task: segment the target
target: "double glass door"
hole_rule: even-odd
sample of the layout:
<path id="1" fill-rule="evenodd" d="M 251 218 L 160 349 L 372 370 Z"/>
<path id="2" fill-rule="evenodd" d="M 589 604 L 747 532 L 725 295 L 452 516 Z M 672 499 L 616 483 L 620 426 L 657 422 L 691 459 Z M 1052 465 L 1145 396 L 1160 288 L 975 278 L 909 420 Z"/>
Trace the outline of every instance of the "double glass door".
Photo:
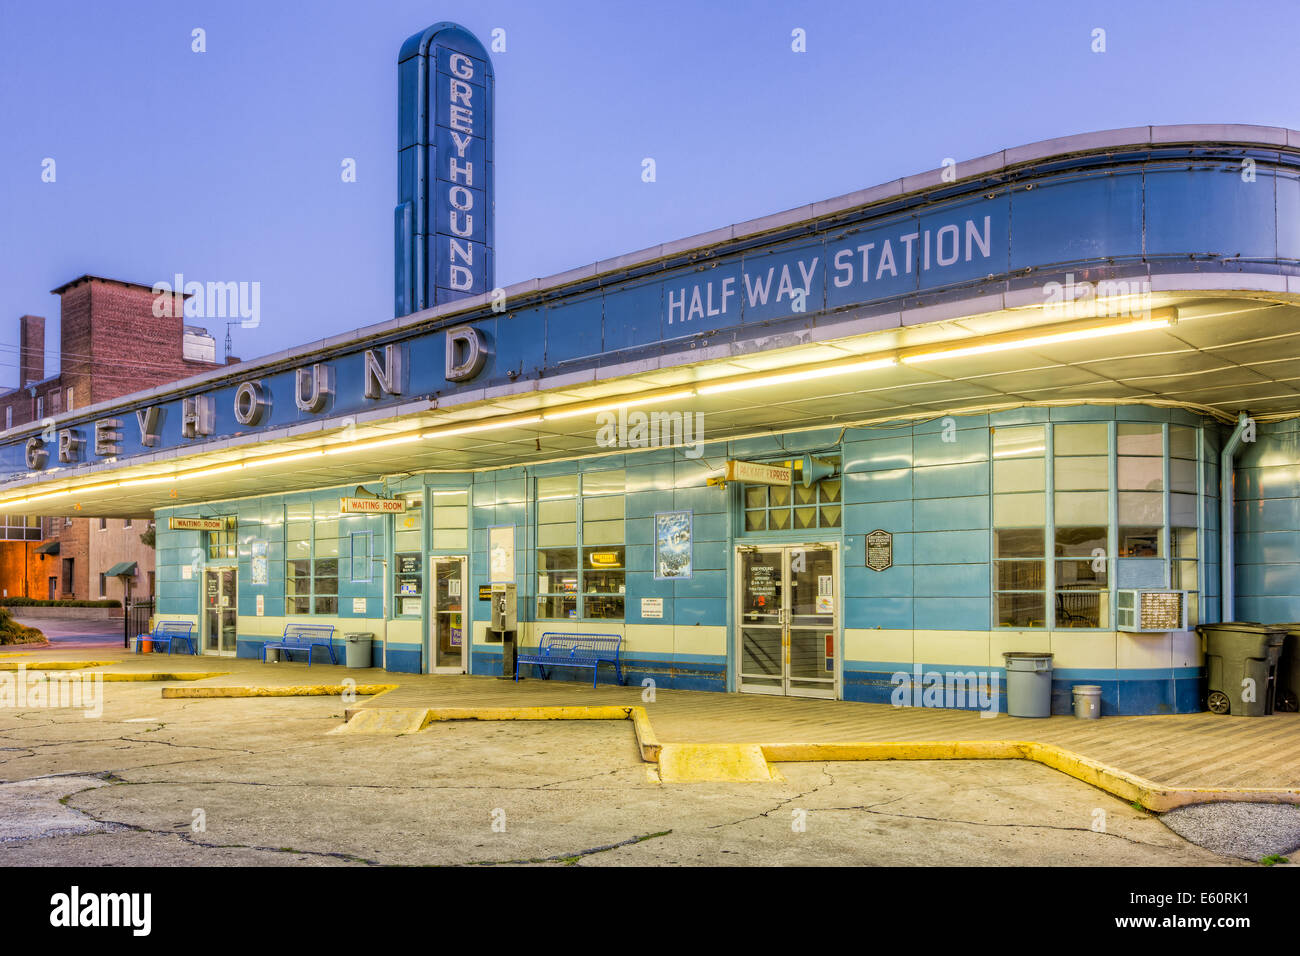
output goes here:
<path id="1" fill-rule="evenodd" d="M 839 642 L 837 559 L 834 545 L 806 544 L 795 546 L 764 546 L 739 549 L 737 557 L 739 607 L 736 616 L 740 633 L 740 691 L 765 694 L 833 698 Z"/>
<path id="2" fill-rule="evenodd" d="M 204 570 L 203 613 L 203 649 L 206 654 L 233 656 L 237 649 L 236 637 L 237 621 L 236 569 L 232 567 Z"/>
<path id="3" fill-rule="evenodd" d="M 466 588 L 466 558 L 461 556 L 451 557 L 430 556 L 429 563 L 430 580 L 429 634 L 431 672 L 465 673 L 465 647 L 467 639 Z"/>

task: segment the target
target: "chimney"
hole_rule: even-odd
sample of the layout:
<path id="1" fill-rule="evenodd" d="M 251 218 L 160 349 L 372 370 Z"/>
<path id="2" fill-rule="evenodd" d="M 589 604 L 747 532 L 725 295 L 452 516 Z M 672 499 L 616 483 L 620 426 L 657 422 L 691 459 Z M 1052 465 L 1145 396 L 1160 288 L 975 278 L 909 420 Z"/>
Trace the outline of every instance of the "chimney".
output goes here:
<path id="1" fill-rule="evenodd" d="M 22 387 L 45 378 L 44 369 L 45 336 L 44 331 L 45 318 L 31 315 L 23 315 L 20 319 L 20 366 L 18 387 Z"/>

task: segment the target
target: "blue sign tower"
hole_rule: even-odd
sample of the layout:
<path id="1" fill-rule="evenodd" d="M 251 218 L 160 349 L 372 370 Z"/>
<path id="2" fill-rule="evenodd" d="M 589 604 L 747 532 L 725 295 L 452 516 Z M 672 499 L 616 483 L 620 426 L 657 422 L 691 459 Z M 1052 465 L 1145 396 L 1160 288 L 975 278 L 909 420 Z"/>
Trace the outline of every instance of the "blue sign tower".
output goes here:
<path id="1" fill-rule="evenodd" d="M 399 198 L 395 213 L 395 317 L 399 317 L 450 301 L 481 294 L 494 287 L 493 246 L 493 115 L 494 75 L 488 52 L 474 35 L 456 23 L 440 22 L 406 39 L 399 54 Z"/>

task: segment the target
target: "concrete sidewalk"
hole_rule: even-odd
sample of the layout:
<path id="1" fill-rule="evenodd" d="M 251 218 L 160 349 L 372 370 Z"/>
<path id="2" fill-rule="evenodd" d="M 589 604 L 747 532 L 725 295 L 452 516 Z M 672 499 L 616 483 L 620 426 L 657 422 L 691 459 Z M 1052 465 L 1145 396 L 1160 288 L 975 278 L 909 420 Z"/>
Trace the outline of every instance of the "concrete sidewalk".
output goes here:
<path id="1" fill-rule="evenodd" d="M 657 689 L 653 701 L 643 699 L 642 688 L 530 678 L 517 684 L 486 677 L 397 674 L 371 668 L 354 670 L 322 663 L 264 663 L 247 659 L 156 654 L 137 655 L 99 645 L 92 659 L 117 661 L 112 670 L 194 672 L 226 671 L 227 675 L 194 682 L 186 686 L 242 686 L 336 685 L 349 678 L 360 684 L 396 684 L 394 691 L 357 700 L 356 708 L 603 706 L 644 707 L 660 741 L 679 743 L 771 743 L 908 741 L 1033 741 L 1053 745 L 1171 788 L 1300 788 L 1300 714 L 1250 718 L 1202 714 L 1108 718 L 1085 722 L 1072 717 L 1025 719 L 1000 715 L 990 718 L 972 712 L 831 701 Z M 26 650 L 4 660 L 14 662 L 88 657 L 68 649 Z"/>

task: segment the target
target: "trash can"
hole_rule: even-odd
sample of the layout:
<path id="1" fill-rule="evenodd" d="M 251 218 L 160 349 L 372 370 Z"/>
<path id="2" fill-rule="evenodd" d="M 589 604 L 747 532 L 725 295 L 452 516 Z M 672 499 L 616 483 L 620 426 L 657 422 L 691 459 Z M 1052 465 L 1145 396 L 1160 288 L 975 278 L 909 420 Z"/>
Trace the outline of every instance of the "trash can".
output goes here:
<path id="1" fill-rule="evenodd" d="M 1005 660 L 1007 696 L 1007 712 L 1010 716 L 1023 717 L 1049 717 L 1051 713 L 1052 654 L 1036 652 L 1002 652 Z"/>
<path id="2" fill-rule="evenodd" d="M 1101 696 L 1102 688 L 1098 685 L 1075 685 L 1072 689 L 1074 716 L 1081 719 L 1099 719 L 1101 715 Z"/>
<path id="3" fill-rule="evenodd" d="M 371 648 L 373 637 L 372 633 L 349 633 L 345 635 L 346 651 L 346 667 L 351 668 L 367 668 L 371 666 L 372 654 Z"/>
<path id="4" fill-rule="evenodd" d="M 1267 626 L 1252 622 L 1223 622 L 1198 626 L 1197 631 L 1202 639 L 1205 656 L 1206 680 L 1206 705 L 1212 713 L 1240 716 L 1263 716 L 1273 713 L 1278 661 L 1287 632 L 1284 627 Z"/>
<path id="5" fill-rule="evenodd" d="M 1274 628 L 1285 629 L 1286 633 L 1278 664 L 1276 686 L 1275 711 L 1294 712 L 1300 710 L 1300 622 L 1274 624 Z"/>
<path id="6" fill-rule="evenodd" d="M 277 647 L 268 647 L 264 649 L 266 663 L 267 662 L 280 662 L 281 658 L 281 648 Z"/>

